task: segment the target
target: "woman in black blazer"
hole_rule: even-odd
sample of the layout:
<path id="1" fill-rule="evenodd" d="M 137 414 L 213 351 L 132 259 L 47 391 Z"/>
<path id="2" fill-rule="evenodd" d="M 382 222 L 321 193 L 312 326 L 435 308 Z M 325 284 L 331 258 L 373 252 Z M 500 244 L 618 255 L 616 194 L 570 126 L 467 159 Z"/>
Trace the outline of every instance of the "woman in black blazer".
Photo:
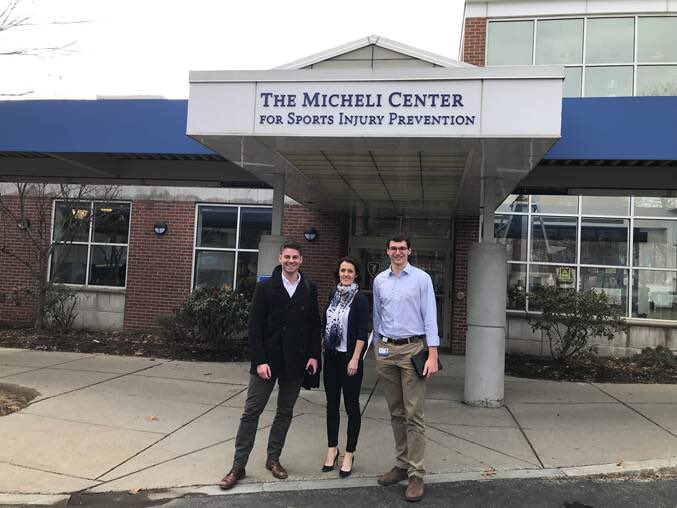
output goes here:
<path id="1" fill-rule="evenodd" d="M 359 398 L 363 374 L 363 366 L 362 353 L 366 344 L 368 331 L 369 309 L 367 296 L 359 290 L 356 280 L 359 276 L 358 262 L 354 258 L 346 257 L 340 260 L 336 273 L 337 286 L 331 291 L 328 304 L 323 315 L 324 345 L 324 363 L 323 378 L 327 404 L 327 426 L 328 448 L 325 463 L 322 468 L 323 472 L 331 471 L 335 468 L 340 453 L 338 447 L 338 435 L 340 418 L 339 409 L 342 390 L 348 421 L 346 451 L 339 474 L 343 479 L 351 474 L 361 423 Z"/>

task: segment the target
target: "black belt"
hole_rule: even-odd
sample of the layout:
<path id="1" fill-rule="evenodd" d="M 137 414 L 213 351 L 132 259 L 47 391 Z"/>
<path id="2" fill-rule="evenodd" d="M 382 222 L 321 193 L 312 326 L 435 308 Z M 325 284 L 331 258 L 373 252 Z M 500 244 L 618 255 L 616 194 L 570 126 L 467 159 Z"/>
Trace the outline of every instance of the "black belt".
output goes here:
<path id="1" fill-rule="evenodd" d="M 395 338 L 381 337 L 382 341 L 387 343 L 391 343 L 395 345 L 399 345 L 412 343 L 412 342 L 425 339 L 425 335 L 416 335 L 416 336 L 394 339 Z"/>

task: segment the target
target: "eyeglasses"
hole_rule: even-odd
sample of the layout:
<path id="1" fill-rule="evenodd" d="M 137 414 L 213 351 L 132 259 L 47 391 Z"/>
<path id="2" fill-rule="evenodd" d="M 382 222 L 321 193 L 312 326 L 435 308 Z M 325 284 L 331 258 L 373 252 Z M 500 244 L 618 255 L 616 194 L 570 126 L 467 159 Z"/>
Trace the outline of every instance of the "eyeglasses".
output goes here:
<path id="1" fill-rule="evenodd" d="M 387 249 L 391 252 L 397 252 L 397 251 L 401 252 L 405 252 L 409 250 L 409 247 L 403 246 L 399 246 L 401 247 L 390 247 Z"/>

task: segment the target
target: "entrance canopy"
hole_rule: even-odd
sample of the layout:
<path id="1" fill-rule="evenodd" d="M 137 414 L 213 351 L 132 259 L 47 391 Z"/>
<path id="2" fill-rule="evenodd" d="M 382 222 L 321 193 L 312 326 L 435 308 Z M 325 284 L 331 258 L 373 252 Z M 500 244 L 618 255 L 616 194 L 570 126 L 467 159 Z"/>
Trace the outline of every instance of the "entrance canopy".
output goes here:
<path id="1" fill-rule="evenodd" d="M 285 175 L 285 194 L 309 207 L 327 210 L 347 210 L 356 205 L 379 215 L 416 213 L 423 210 L 432 215 L 448 216 L 456 212 L 478 212 L 483 178 L 495 178 L 495 198 L 498 203 L 530 172 L 561 134 L 562 67 L 508 67 L 498 68 L 456 67 L 370 68 L 307 68 L 302 69 L 258 71 L 191 71 L 187 129 L 188 135 L 272 185 L 277 175 Z"/>

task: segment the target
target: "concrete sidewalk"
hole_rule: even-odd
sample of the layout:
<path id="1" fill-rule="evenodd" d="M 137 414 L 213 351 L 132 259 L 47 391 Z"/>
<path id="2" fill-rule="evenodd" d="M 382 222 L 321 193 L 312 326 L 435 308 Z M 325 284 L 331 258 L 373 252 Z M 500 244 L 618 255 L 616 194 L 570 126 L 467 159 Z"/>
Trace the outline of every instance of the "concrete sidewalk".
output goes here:
<path id="1" fill-rule="evenodd" d="M 0 418 L 0 492 L 23 494 L 66 494 L 78 491 L 96 492 L 156 489 L 216 493 L 215 485 L 231 464 L 234 438 L 245 399 L 249 364 L 201 363 L 69 353 L 0 349 L 0 381 L 34 388 L 42 394 L 21 412 Z M 426 410 L 428 483 L 453 479 L 570 476 L 659 467 L 677 467 L 677 385 L 633 385 L 570 383 L 506 378 L 506 406 L 497 410 L 463 406 L 463 357 L 443 356 L 444 370 L 429 382 Z M 394 446 L 386 404 L 377 383 L 373 362 L 367 361 L 362 398 L 364 418 L 352 477 L 346 480 L 337 479 L 337 472 L 320 473 L 326 446 L 323 390 L 302 391 L 282 458 L 291 478 L 282 482 L 274 480 L 264 466 L 268 428 L 274 415 L 275 393 L 261 419 L 256 444 L 247 469 L 247 478 L 231 492 L 372 485 L 377 475 L 393 466 Z M 340 448 L 345 446 L 345 420 L 342 425 Z"/>

